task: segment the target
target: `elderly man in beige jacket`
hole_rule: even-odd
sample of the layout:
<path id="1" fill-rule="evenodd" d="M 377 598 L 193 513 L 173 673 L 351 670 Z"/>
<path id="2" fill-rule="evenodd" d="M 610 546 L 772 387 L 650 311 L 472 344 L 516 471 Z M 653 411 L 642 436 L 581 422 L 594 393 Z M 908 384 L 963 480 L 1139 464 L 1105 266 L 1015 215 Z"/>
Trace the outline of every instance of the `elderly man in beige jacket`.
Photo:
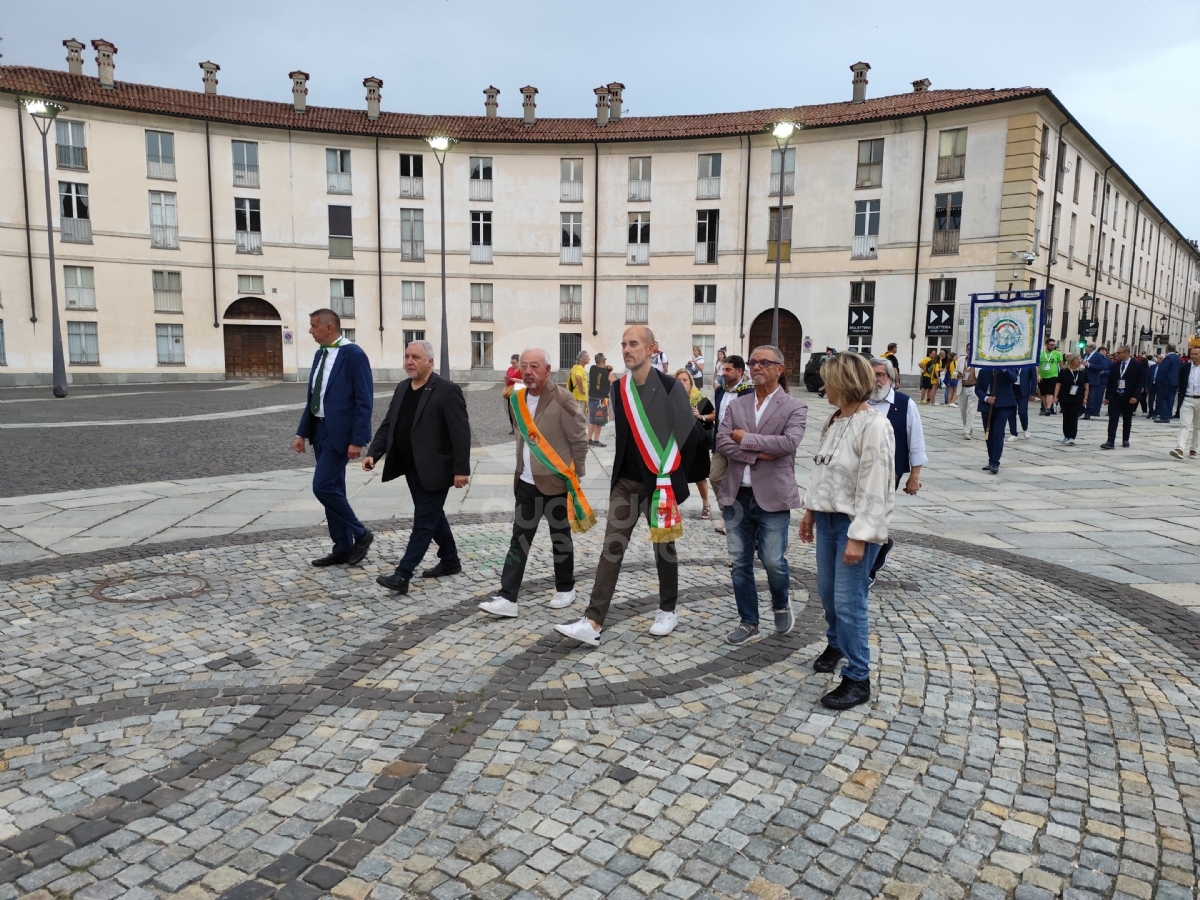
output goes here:
<path id="1" fill-rule="evenodd" d="M 575 601 L 574 559 L 572 531 L 568 513 L 568 480 L 550 470 L 530 451 L 525 435 L 529 431 L 533 439 L 549 445 L 553 455 L 567 466 L 573 466 L 576 478 L 584 476 L 588 447 L 584 415 L 571 392 L 551 379 L 551 365 L 548 353 L 540 348 L 529 348 L 520 357 L 521 383 L 514 395 L 516 433 L 516 467 L 514 475 L 515 508 L 512 537 L 503 568 L 500 591 L 490 600 L 480 603 L 480 611 L 496 617 L 515 618 L 518 614 L 517 600 L 531 545 L 543 516 L 547 519 L 554 553 L 555 593 L 549 604 L 554 609 L 566 608 Z"/>

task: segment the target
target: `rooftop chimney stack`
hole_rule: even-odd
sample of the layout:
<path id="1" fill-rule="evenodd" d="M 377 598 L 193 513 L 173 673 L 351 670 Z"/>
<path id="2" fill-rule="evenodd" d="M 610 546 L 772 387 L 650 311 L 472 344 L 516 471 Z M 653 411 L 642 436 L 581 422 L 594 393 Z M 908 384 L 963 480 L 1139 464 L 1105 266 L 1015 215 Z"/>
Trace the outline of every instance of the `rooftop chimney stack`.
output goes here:
<path id="1" fill-rule="evenodd" d="M 292 90 L 294 101 L 295 112 L 303 114 L 306 110 L 307 82 L 310 77 L 308 73 L 298 70 L 289 73 L 289 76 L 292 80 Z"/>
<path id="2" fill-rule="evenodd" d="M 614 82 L 607 85 L 610 102 L 610 107 L 609 122 L 619 121 L 622 114 L 622 93 L 625 86 L 618 82 Z"/>
<path id="3" fill-rule="evenodd" d="M 113 89 L 115 85 L 113 74 L 115 65 L 113 58 L 117 52 L 116 46 L 107 40 L 101 39 L 96 39 L 91 42 L 97 53 L 96 62 L 98 66 L 98 75 L 100 86 L 107 89 Z"/>
<path id="4" fill-rule="evenodd" d="M 536 103 L 535 98 L 538 92 L 538 88 L 531 86 L 527 86 L 519 89 L 523 96 L 523 100 L 522 104 L 524 116 L 524 123 L 525 127 L 533 127 L 536 123 Z"/>
<path id="5" fill-rule="evenodd" d="M 849 67 L 854 74 L 852 79 L 853 95 L 853 102 L 858 103 L 864 102 L 866 98 L 866 89 L 868 82 L 866 74 L 871 67 L 868 63 L 862 62 L 857 62 Z"/>
<path id="6" fill-rule="evenodd" d="M 67 48 L 68 54 L 66 58 L 69 73 L 73 75 L 83 75 L 83 62 L 82 51 L 86 45 L 73 38 L 62 41 L 63 46 Z"/>
<path id="7" fill-rule="evenodd" d="M 218 81 L 216 74 L 220 69 L 219 65 L 210 61 L 198 63 L 203 72 L 202 78 L 204 87 L 205 94 L 216 94 Z"/>
<path id="8" fill-rule="evenodd" d="M 485 110 L 487 118 L 496 118 L 498 113 L 498 97 L 500 90 L 494 86 L 490 86 L 482 91 L 485 95 Z"/>
<path id="9" fill-rule="evenodd" d="M 924 78 L 913 82 L 912 83 L 914 93 L 926 93 L 931 85 L 931 80 Z"/>
<path id="10" fill-rule="evenodd" d="M 596 125 L 602 127 L 608 123 L 610 115 L 610 95 L 607 87 L 602 86 L 593 90 L 596 95 Z"/>
<path id="11" fill-rule="evenodd" d="M 367 117 L 371 120 L 378 120 L 380 116 L 381 89 L 383 85 L 383 81 L 373 76 L 364 79 L 363 84 L 367 89 L 366 99 L 367 105 Z"/>

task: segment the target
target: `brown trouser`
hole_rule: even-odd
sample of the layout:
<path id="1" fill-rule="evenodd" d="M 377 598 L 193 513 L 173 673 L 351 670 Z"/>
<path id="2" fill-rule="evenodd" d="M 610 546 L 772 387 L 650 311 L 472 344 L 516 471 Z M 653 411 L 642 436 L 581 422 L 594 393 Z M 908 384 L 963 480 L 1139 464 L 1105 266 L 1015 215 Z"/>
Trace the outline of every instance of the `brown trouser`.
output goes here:
<path id="1" fill-rule="evenodd" d="M 714 497 L 719 492 L 721 482 L 728 469 L 728 459 L 723 455 L 714 451 L 711 456 L 709 481 L 712 487 Z"/>
<path id="2" fill-rule="evenodd" d="M 610 493 L 605 537 L 601 557 L 597 566 L 590 602 L 585 614 L 590 621 L 602 626 L 607 616 L 625 553 L 633 531 L 641 518 L 649 522 L 649 496 L 642 482 L 626 478 L 618 478 Z M 660 609 L 671 612 L 675 609 L 678 592 L 678 560 L 674 542 L 652 544 L 659 582 Z"/>

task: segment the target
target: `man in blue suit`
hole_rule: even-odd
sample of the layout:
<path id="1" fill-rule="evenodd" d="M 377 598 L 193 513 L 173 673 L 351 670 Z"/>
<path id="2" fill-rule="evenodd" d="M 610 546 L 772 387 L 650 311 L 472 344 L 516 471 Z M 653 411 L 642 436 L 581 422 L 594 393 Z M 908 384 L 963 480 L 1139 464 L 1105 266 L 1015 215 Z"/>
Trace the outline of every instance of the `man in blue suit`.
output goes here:
<path id="1" fill-rule="evenodd" d="M 1111 367 L 1111 361 L 1104 346 L 1097 348 L 1094 344 L 1090 344 L 1083 358 L 1083 365 L 1086 371 L 1089 386 L 1088 391 L 1088 399 L 1083 418 L 1089 419 L 1100 414 L 1104 400 L 1105 391 L 1108 380 L 1108 373 Z"/>
<path id="2" fill-rule="evenodd" d="M 1014 439 L 1018 437 L 1017 425 L 1018 419 L 1021 427 L 1020 437 L 1029 440 L 1029 421 L 1028 414 L 1029 398 L 1038 396 L 1039 387 L 1038 368 L 1034 363 L 1016 368 L 1017 380 L 1014 386 L 1014 395 L 1016 399 L 1015 415 L 1009 419 L 1009 430 Z"/>
<path id="3" fill-rule="evenodd" d="M 978 398 L 987 442 L 988 462 L 982 469 L 997 475 L 1004 446 L 1006 426 L 1010 423 L 1015 415 L 1017 404 L 1015 389 L 1019 376 L 1016 368 L 979 367 L 975 389 Z"/>
<path id="4" fill-rule="evenodd" d="M 1166 354 L 1155 369 L 1154 391 L 1155 395 L 1154 422 L 1169 424 L 1173 415 L 1175 397 L 1178 391 L 1178 380 L 1182 362 L 1174 344 L 1168 344 Z"/>
<path id="5" fill-rule="evenodd" d="M 319 346 L 310 373 L 306 403 L 293 444 L 296 453 L 305 453 L 305 439 L 311 442 L 316 459 L 312 491 L 324 507 L 333 549 L 329 555 L 312 561 L 313 566 L 352 565 L 363 561 L 374 535 L 358 520 L 347 499 L 345 471 L 348 460 L 359 459 L 363 447 L 370 443 L 373 399 L 373 383 L 369 360 L 361 348 L 342 337 L 340 319 L 335 311 L 322 308 L 310 314 L 310 333 Z"/>

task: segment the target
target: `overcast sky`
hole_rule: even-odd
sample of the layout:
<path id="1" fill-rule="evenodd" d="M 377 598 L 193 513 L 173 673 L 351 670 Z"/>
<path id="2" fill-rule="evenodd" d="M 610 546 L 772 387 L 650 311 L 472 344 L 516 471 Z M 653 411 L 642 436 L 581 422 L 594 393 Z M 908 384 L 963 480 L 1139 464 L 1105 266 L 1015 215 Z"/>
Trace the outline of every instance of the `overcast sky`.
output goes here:
<path id="1" fill-rule="evenodd" d="M 616 80 L 626 84 L 625 111 L 633 115 L 730 111 L 849 99 L 851 62 L 871 63 L 869 96 L 910 91 L 913 79 L 930 78 L 934 88 L 1048 86 L 1188 238 L 1200 238 L 1200 3 L 1195 0 L 1009 0 L 1005 3 L 949 0 L 895 3 L 768 3 L 751 0 L 594 0 L 588 4 L 556 0 L 377 2 L 172 2 L 55 0 L 51 16 L 46 1 L 0 0 L 1 62 L 65 69 L 63 38 L 107 38 L 118 46 L 116 77 L 123 80 L 200 90 L 202 59 L 220 63 L 220 93 L 290 102 L 289 70 L 310 72 L 310 104 L 363 107 L 363 77 L 382 77 L 384 109 L 409 112 L 483 114 L 483 87 L 500 87 L 500 115 L 520 115 L 520 86 L 537 85 L 539 114 L 568 116 L 594 115 L 593 87 Z M 89 46 L 85 71 L 96 72 Z"/>

